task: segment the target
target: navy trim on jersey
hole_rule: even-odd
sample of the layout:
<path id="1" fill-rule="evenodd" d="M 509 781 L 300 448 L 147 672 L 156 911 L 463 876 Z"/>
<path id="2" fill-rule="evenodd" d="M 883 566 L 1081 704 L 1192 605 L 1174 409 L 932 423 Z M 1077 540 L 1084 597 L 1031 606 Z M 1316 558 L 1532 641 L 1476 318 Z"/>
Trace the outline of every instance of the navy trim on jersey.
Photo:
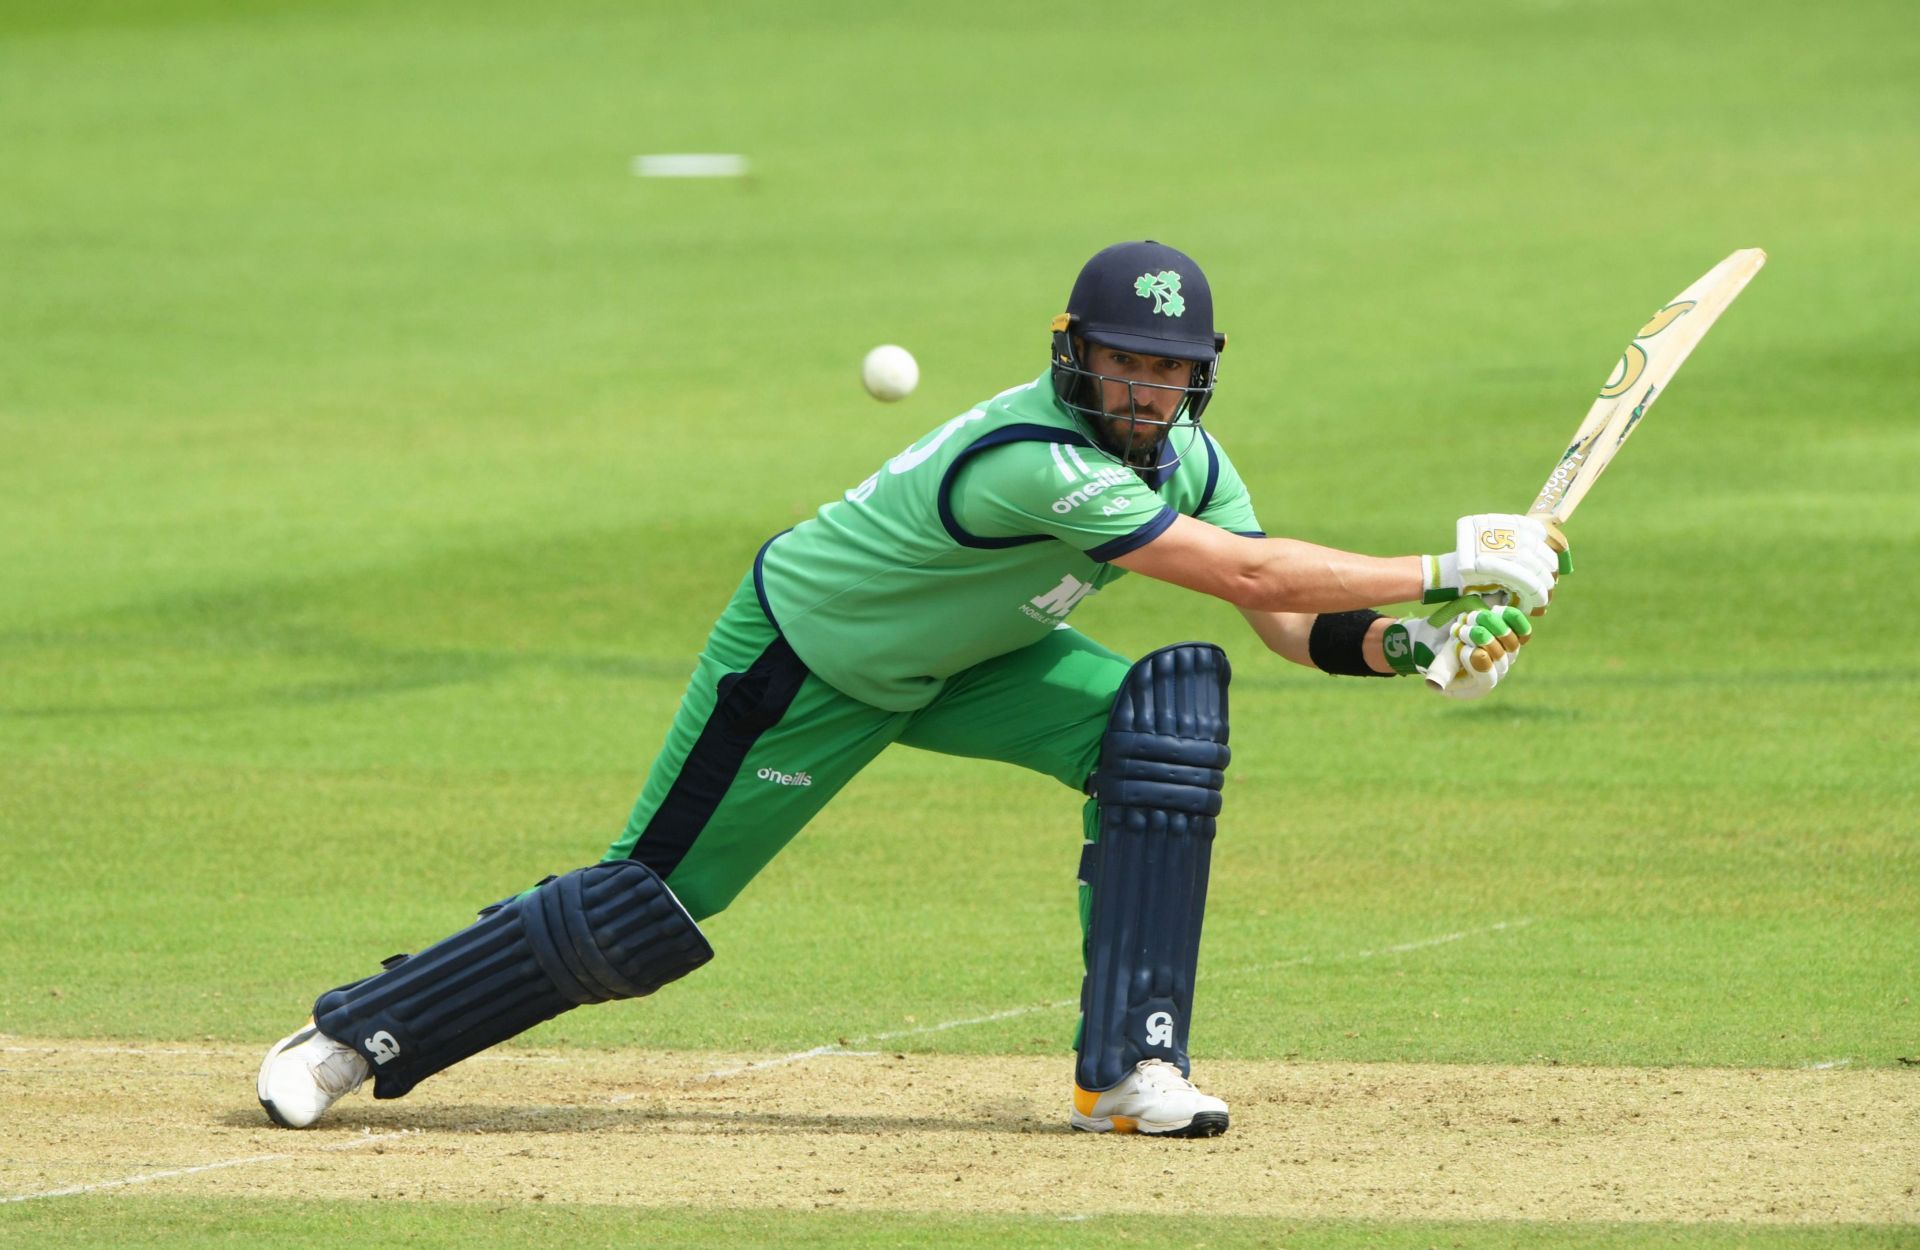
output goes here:
<path id="1" fill-rule="evenodd" d="M 1232 531 L 1240 536 L 1252 538 L 1264 538 L 1268 536 L 1262 531 Z"/>
<path id="2" fill-rule="evenodd" d="M 1182 464 L 1182 454 L 1176 451 L 1171 461 L 1163 466 L 1145 470 L 1132 466 L 1149 488 L 1157 491 L 1174 477 Z M 1209 492 L 1212 485 L 1212 474 L 1209 476 Z M 1205 440 L 1204 431 L 1200 436 Z M 1196 432 L 1200 428 L 1195 426 Z"/>
<path id="3" fill-rule="evenodd" d="M 775 540 L 791 531 L 791 527 L 772 536 L 762 544 L 755 556 L 752 568 L 753 583 L 757 599 L 767 619 L 777 630 L 779 626 L 772 610 L 764 588 L 763 563 L 765 554 Z"/>
<path id="4" fill-rule="evenodd" d="M 1220 465 L 1219 456 L 1212 439 L 1202 429 L 1200 436 L 1206 447 L 1209 459 L 1206 483 L 1194 515 L 1199 518 L 1204 515 L 1211 501 L 1218 482 Z"/>
<path id="5" fill-rule="evenodd" d="M 939 484 L 937 496 L 940 521 L 950 537 L 961 546 L 978 549 L 1001 549 L 1050 540 L 1052 535 L 1040 534 L 993 537 L 975 536 L 961 527 L 950 504 L 950 490 L 959 470 L 974 455 L 994 447 L 1022 441 L 1037 441 L 1085 447 L 1098 451 L 1086 437 L 1076 432 L 1036 423 L 1020 423 L 1001 427 L 985 434 L 961 451 L 948 466 Z"/>
<path id="6" fill-rule="evenodd" d="M 721 804 L 759 737 L 783 718 L 810 672 L 785 639 L 778 635 L 744 672 L 725 674 L 717 684 L 715 707 L 681 765 L 671 788 L 628 854 L 665 880 L 677 868 Z"/>
<path id="7" fill-rule="evenodd" d="M 1098 562 L 1105 563 L 1145 545 L 1169 528 L 1181 514 L 1170 505 L 1165 505 L 1160 512 L 1143 525 L 1131 533 L 1109 541 L 1084 552 L 1088 557 Z"/>

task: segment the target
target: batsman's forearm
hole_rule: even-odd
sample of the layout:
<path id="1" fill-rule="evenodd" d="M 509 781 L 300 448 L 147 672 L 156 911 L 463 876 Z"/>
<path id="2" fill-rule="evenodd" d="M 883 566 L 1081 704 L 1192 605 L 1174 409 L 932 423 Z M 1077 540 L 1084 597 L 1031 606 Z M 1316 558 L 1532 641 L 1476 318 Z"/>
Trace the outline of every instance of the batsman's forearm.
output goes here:
<path id="1" fill-rule="evenodd" d="M 1230 598 L 1237 606 L 1263 611 L 1294 612 L 1336 612 L 1420 599 L 1425 582 L 1420 556 L 1374 557 L 1285 538 L 1259 539 L 1258 557 L 1239 579 Z"/>

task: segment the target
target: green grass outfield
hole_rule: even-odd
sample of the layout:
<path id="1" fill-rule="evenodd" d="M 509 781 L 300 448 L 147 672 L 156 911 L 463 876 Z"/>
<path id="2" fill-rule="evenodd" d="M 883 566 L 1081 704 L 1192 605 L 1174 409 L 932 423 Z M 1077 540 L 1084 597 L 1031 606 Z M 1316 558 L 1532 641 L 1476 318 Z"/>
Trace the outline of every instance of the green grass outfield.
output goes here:
<path id="1" fill-rule="evenodd" d="M 1043 367 L 1046 325 L 1085 255 L 1118 237 L 1163 237 L 1206 263 L 1231 343 L 1209 424 L 1233 453 L 1269 531 L 1386 554 L 1444 548 L 1460 512 L 1524 506 L 1638 320 L 1736 246 L 1772 256 L 1571 526 L 1578 567 L 1510 685 L 1468 708 L 1400 683 L 1332 680 L 1264 656 L 1231 609 L 1136 578 L 1080 607 L 1075 625 L 1130 653 L 1193 636 L 1223 640 L 1235 661 L 1234 751 L 1192 1043 L 1205 1057 L 1648 1065 L 1893 1066 L 1919 1055 L 1918 551 L 1920 56 L 1907 3 L 1583 3 L 1206 5 L 1206 16 L 1129 3 L 1080 12 L 1018 6 L 0 3 L 0 855 L 0 1034 L 266 1043 L 299 1019 L 315 991 L 457 926 L 479 904 L 596 857 L 623 820 L 706 630 L 757 547 L 940 421 Z M 643 1008 L 573 1013 L 531 1040 L 782 1052 L 1067 999 L 1077 987 L 1074 799 L 1043 778 L 900 750 L 876 763 L 710 930 L 721 958 Z M 1625 1245 L 1895 1244 L 1853 1231 L 1385 1225 L 1315 1227 L 1311 1244 Z M 88 1244 L 197 1219 L 287 1241 L 315 1209 L 111 1196 L 10 1208 L 0 1226 Z M 743 1244 L 1095 1244 L 1117 1228 L 745 1214 Z M 970 1053 L 1067 1049 L 1072 1012 L 1053 1007 L 1008 1031 L 955 1027 L 895 1044 Z M 392 1239 L 439 1245 L 490 1214 L 421 1206 L 327 1209 Z M 636 180 L 629 160 L 650 151 L 741 151 L 756 170 L 746 183 Z M 920 355 L 922 390 L 884 408 L 858 392 L 859 355 L 886 340 Z M 612 1214 L 515 1215 L 531 1245 L 571 1218 L 570 1245 L 613 1236 Z M 1263 1244 L 1275 1232 L 1223 1221 L 1210 1245 Z"/>
<path id="2" fill-rule="evenodd" d="M 748 1250 L 911 1250 L 930 1245 L 956 1250 L 1133 1245 L 1181 1250 L 1265 1250 L 1296 1246 L 1327 1250 L 1493 1250 L 1527 1243 L 1532 1229 L 1509 1223 L 1408 1223 L 1389 1226 L 1357 1222 L 1196 1218 L 1165 1225 L 1111 1217 L 1069 1221 L 1053 1218 L 895 1216 L 884 1221 L 835 1213 L 770 1213 L 717 1210 L 693 1219 L 671 1213 L 560 1206 L 489 1209 L 472 1205 L 371 1203 L 220 1204 L 178 1198 L 143 1201 L 141 1226 L 131 1229 L 109 1214 L 112 1200 L 94 1199 L 37 1207 L 15 1227 L 0 1222 L 0 1245 L 64 1245 L 109 1228 L 121 1250 L 171 1250 L 183 1244 L 256 1250 L 298 1250 L 315 1244 L 315 1230 L 353 1245 L 403 1244 L 416 1250 L 468 1250 L 475 1246 L 523 1246 L 547 1250 L 626 1250 L 636 1244 L 720 1245 Z M 1910 1229 L 1865 1225 L 1781 1227 L 1750 1225 L 1703 1229 L 1697 1226 L 1555 1224 L 1548 1244 L 1563 1250 L 1646 1250 L 1650 1247 L 1685 1247 L 1689 1250 L 1894 1250 L 1911 1245 Z"/>

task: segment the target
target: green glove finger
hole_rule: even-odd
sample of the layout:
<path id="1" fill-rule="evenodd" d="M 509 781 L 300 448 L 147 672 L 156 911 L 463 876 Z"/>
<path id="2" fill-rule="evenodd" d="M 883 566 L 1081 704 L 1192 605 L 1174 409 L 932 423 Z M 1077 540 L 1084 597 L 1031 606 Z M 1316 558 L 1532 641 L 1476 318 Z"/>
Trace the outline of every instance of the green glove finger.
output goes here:
<path id="1" fill-rule="evenodd" d="M 1492 637 L 1503 638 L 1512 632 L 1504 617 L 1504 609 L 1486 609 L 1476 615 L 1475 624 L 1487 630 Z"/>
<path id="2" fill-rule="evenodd" d="M 1534 629 L 1528 616 L 1515 607 L 1508 606 L 1499 610 L 1509 626 L 1519 637 L 1523 642 L 1531 636 Z"/>
<path id="3" fill-rule="evenodd" d="M 1494 641 L 1494 634 L 1483 626 L 1475 625 L 1467 630 L 1466 638 L 1474 648 L 1486 648 Z"/>
<path id="4" fill-rule="evenodd" d="M 1573 563 L 1571 557 L 1570 550 L 1560 550 L 1558 554 L 1558 572 L 1562 574 L 1570 574 L 1573 570 Z"/>

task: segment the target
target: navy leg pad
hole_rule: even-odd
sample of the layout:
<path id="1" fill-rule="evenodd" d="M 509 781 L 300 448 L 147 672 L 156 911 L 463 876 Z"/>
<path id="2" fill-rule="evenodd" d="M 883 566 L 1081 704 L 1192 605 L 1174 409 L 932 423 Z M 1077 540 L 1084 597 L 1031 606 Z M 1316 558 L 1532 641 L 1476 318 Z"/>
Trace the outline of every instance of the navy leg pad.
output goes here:
<path id="1" fill-rule="evenodd" d="M 320 995 L 313 1012 L 319 1031 L 358 1050 L 372 1064 L 375 1098 L 401 1097 L 421 1080 L 580 1004 L 645 996 L 712 959 L 712 948 L 672 893 L 652 870 L 632 859 L 595 864 L 546 881 L 527 894 L 488 909 L 474 924 L 416 955 L 388 961 L 387 971 Z"/>
<path id="2" fill-rule="evenodd" d="M 1224 652 L 1210 644 L 1188 643 L 1160 649 L 1134 664 L 1115 700 L 1092 789 L 1099 811 L 1098 837 L 1083 856 L 1082 875 L 1092 895 L 1082 999 L 1083 1026 L 1075 1082 L 1085 1090 L 1104 1090 L 1118 1083 L 1143 1059 L 1160 1057 L 1188 1073 L 1187 1039 L 1212 843 L 1229 753 L 1227 691 L 1231 671 Z"/>

